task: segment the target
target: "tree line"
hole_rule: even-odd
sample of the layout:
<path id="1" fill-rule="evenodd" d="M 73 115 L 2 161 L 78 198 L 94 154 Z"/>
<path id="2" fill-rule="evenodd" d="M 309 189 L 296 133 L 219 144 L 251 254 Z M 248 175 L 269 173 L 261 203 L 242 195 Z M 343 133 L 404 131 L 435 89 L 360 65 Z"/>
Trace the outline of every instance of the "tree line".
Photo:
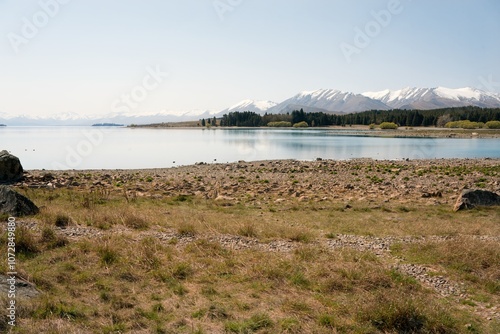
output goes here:
<path id="1" fill-rule="evenodd" d="M 321 112 L 316 112 L 306 113 L 303 109 L 284 114 L 268 114 L 260 115 L 254 112 L 249 111 L 239 112 L 232 112 L 223 115 L 220 121 L 220 126 L 253 127 L 266 126 L 272 122 L 289 122 L 293 124 L 304 122 L 313 127 L 338 125 L 336 126 L 362 125 L 379 124 L 385 122 L 391 122 L 401 126 L 413 127 L 414 126 L 436 126 L 443 127 L 447 122 L 468 120 L 472 122 L 477 122 L 500 121 L 500 108 L 484 108 L 469 106 L 471 107 L 460 107 L 429 110 L 404 110 L 400 109 L 386 110 L 371 110 L 358 113 L 342 114 L 332 114 Z"/>

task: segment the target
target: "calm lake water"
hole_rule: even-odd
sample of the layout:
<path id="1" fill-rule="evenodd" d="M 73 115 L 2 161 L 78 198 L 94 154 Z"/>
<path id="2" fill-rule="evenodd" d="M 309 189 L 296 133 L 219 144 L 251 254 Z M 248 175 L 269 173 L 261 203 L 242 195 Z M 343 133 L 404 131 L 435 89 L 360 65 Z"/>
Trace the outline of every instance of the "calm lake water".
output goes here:
<path id="1" fill-rule="evenodd" d="M 218 163 L 232 162 L 240 160 L 251 161 L 273 159 L 286 159 L 313 160 L 318 158 L 342 160 L 356 158 L 391 159 L 466 158 L 500 158 L 500 139 L 464 139 L 398 138 L 387 138 L 354 136 L 350 131 L 322 129 L 318 130 L 276 129 L 143 129 L 88 127 L 0 127 L 0 150 L 4 148 L 20 158 L 25 169 L 119 169 L 158 168 L 192 164 L 197 162 Z"/>

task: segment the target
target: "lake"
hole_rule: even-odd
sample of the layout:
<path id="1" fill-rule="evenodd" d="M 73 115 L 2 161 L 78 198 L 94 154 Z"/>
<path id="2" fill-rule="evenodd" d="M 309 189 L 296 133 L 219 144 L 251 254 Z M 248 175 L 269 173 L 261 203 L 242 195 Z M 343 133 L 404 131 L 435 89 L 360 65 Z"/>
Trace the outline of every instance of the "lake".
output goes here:
<path id="1" fill-rule="evenodd" d="M 275 159 L 313 160 L 317 158 L 342 160 L 356 158 L 394 159 L 467 158 L 500 158 L 500 139 L 412 138 L 390 138 L 355 136 L 352 131 L 325 129 L 159 129 L 103 127 L 1 127 L 0 132 L 0 150 L 5 149 L 19 157 L 25 169 L 125 169 L 158 168 L 193 164 L 197 162 L 218 163 Z"/>

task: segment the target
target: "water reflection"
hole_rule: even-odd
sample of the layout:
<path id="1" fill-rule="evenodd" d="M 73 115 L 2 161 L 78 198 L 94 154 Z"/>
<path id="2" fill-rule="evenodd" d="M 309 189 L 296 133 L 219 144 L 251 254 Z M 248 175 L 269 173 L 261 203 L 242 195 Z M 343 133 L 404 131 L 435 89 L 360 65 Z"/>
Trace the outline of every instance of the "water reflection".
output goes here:
<path id="1" fill-rule="evenodd" d="M 87 140 L 84 131 L 89 131 L 90 127 L 7 127 L 0 130 L 0 139 L 1 149 L 7 149 L 19 157 L 26 169 L 53 169 L 57 166 L 65 166 L 70 169 L 110 168 L 114 169 L 145 168 L 156 168 L 190 164 L 198 162 L 232 162 L 240 160 L 248 161 L 274 159 L 289 159 L 312 160 L 316 158 L 335 159 L 365 158 L 384 159 L 462 158 L 488 157 L 500 159 L 500 139 L 471 139 L 389 138 L 353 136 L 353 130 L 333 130 L 251 129 L 147 129 L 101 128 L 102 141 L 91 146 L 81 144 Z M 84 147 L 86 151 L 79 157 L 71 156 L 71 152 L 83 151 Z"/>

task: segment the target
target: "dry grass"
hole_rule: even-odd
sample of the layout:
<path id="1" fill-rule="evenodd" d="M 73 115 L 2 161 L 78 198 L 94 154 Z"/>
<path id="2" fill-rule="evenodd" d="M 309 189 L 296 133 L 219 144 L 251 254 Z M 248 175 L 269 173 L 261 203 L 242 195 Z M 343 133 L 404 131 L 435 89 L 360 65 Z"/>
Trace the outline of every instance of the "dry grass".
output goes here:
<path id="1" fill-rule="evenodd" d="M 202 333 L 232 332 L 237 333 L 269 332 L 302 333 L 359 332 L 374 331 L 397 332 L 416 329 L 428 332 L 460 332 L 468 322 L 480 328 L 480 320 L 464 313 L 457 307 L 451 307 L 411 280 L 402 280 L 384 267 L 373 254 L 347 250 L 332 252 L 318 246 L 306 244 L 290 254 L 271 253 L 262 251 L 230 251 L 215 243 L 203 240 L 179 248 L 153 239 L 145 239 L 137 243 L 126 236 L 111 236 L 98 240 L 74 241 L 63 247 L 45 251 L 32 258 L 24 259 L 21 264 L 22 271 L 29 273 L 31 278 L 45 293 L 44 297 L 24 303 L 29 311 L 21 317 L 17 333 L 51 333 L 57 328 L 69 332 L 137 332 L 141 331 L 191 333 L 195 330 Z"/>
<path id="2" fill-rule="evenodd" d="M 390 201 L 382 204 L 366 200 L 350 201 L 348 209 L 344 199 L 302 203 L 296 198 L 283 203 L 262 197 L 228 203 L 196 196 L 175 195 L 152 199 L 99 191 L 29 189 L 27 194 L 43 209 L 37 217 L 40 229 L 36 231 L 19 228 L 18 240 L 20 249 L 19 272 L 38 286 L 43 296 L 23 302 L 15 333 L 261 333 L 464 333 L 475 332 L 494 333 L 495 321 L 485 321 L 452 299 L 440 298 L 416 281 L 391 270 L 385 260 L 371 253 L 347 249 L 335 250 L 326 249 L 315 241 L 327 235 L 348 234 L 379 236 L 396 236 L 465 235 L 458 239 L 445 242 L 394 246 L 394 252 L 412 262 L 434 266 L 458 281 L 464 281 L 473 290 L 475 298 L 492 304 L 498 302 L 499 260 L 498 243 L 469 237 L 475 235 L 500 236 L 500 211 L 494 208 L 455 213 L 446 205 Z M 296 247 L 290 252 L 273 252 L 255 249 L 231 250 L 209 237 L 224 235 L 256 238 L 263 244 L 278 240 L 292 241 Z M 97 237 L 64 238 L 58 228 L 94 227 L 103 234 Z M 160 240 L 155 235 L 165 231 L 186 239 L 196 236 L 196 240 L 187 243 L 180 240 Z"/>
<path id="3" fill-rule="evenodd" d="M 500 302 L 500 249 L 497 242 L 485 240 L 480 240 L 469 237 L 459 237 L 459 238 L 443 242 L 428 242 L 420 244 L 408 245 L 395 245 L 393 248 L 396 254 L 404 256 L 410 262 L 433 266 L 436 270 L 445 272 L 457 281 L 467 282 L 470 291 L 474 293 L 475 298 L 485 301 L 485 296 L 489 296 L 486 300 L 493 304 Z"/>

